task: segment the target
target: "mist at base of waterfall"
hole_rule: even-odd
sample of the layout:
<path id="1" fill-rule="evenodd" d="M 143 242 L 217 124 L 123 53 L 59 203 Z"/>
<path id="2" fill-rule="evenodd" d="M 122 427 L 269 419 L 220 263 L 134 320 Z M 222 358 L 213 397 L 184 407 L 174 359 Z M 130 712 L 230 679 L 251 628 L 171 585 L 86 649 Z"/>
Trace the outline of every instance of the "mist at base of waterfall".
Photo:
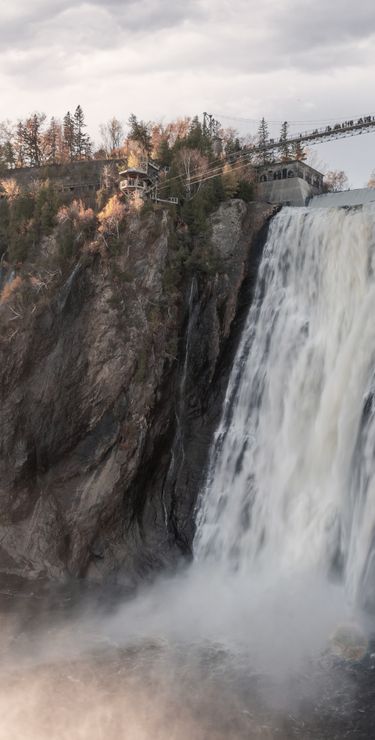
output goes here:
<path id="1" fill-rule="evenodd" d="M 34 619 L 32 628 L 25 619 L 21 625 L 10 612 L 2 625 L 2 667 L 0 673 L 0 740 L 117 740 L 122 737 L 131 740 L 212 740 L 260 738 L 289 740 L 294 737 L 334 740 L 359 720 L 368 721 L 375 695 L 375 664 L 368 650 L 361 660 L 338 659 L 331 642 L 339 625 L 355 623 L 364 635 L 371 627 L 347 606 L 342 589 L 316 573 L 304 574 L 289 580 L 275 573 L 274 578 L 265 578 L 265 573 L 251 579 L 239 574 L 219 572 L 211 567 L 192 567 L 173 577 L 162 579 L 144 589 L 132 600 L 107 612 L 102 609 L 93 613 L 92 602 L 73 616 Z M 372 694 L 364 715 L 358 699 L 364 677 Z M 356 739 L 367 735 L 351 734 Z"/>

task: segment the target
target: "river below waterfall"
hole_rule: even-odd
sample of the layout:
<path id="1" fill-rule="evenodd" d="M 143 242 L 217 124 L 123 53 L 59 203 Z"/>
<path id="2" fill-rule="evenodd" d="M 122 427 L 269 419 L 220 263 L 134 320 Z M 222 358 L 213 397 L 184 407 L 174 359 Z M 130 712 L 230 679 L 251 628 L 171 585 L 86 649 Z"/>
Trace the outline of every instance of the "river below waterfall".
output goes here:
<path id="1" fill-rule="evenodd" d="M 25 606 L 14 610 L 12 592 L 3 594 L 1 642 L 0 703 L 0 740 L 149 740 L 208 740 L 241 739 L 365 740 L 375 737 L 375 402 L 375 211 L 370 206 L 356 209 L 284 209 L 273 219 L 260 268 L 254 297 L 231 374 L 221 420 L 212 446 L 206 483 L 199 502 L 193 563 L 172 576 L 162 578 L 123 603 L 83 602 L 61 610 L 62 596 L 54 609 L 35 594 L 24 594 Z"/>

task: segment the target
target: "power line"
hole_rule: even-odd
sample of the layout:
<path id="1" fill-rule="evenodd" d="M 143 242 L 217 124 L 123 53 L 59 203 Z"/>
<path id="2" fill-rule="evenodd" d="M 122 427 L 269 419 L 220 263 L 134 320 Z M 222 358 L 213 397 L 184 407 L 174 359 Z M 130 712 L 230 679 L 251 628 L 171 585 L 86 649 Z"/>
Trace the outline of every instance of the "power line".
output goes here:
<path id="1" fill-rule="evenodd" d="M 224 174 L 223 170 L 223 166 L 229 162 L 225 161 L 219 167 L 215 167 L 212 169 L 208 168 L 204 174 L 204 177 L 200 177 L 194 176 L 189 180 L 189 185 L 194 185 L 202 183 L 220 176 Z M 238 166 L 238 162 L 243 159 L 251 157 L 252 152 L 249 152 L 239 157 L 233 165 L 229 173 L 227 174 L 235 173 L 243 170 L 243 169 L 252 165 L 251 161 L 246 162 Z M 178 179 L 185 180 L 186 183 L 189 178 L 180 174 L 177 178 L 172 179 Z M 158 187 L 158 191 L 162 190 L 164 186 Z"/>
<path id="2" fill-rule="evenodd" d="M 234 155 L 230 155 L 219 164 L 212 163 L 207 169 L 205 175 L 207 172 L 211 174 L 217 171 L 217 176 L 223 173 L 223 167 L 226 164 L 230 164 L 230 157 Z M 171 182 L 178 180 L 189 180 L 188 176 L 181 174 L 167 179 L 158 186 L 158 190 L 166 189 Z M 201 179 L 197 177 L 200 167 L 198 166 L 193 168 L 190 180 L 190 184 L 195 184 L 202 181 Z M 236 159 L 234 164 L 243 159 L 250 158 L 252 154 L 251 150 L 246 152 L 238 155 Z M 250 162 L 246 163 L 250 165 Z"/>
<path id="3" fill-rule="evenodd" d="M 357 119 L 364 115 L 362 114 L 349 115 L 351 116 L 336 117 L 325 119 L 311 119 L 297 120 L 287 121 L 288 125 L 299 125 L 308 124 L 327 123 L 343 121 Z M 213 113 L 213 115 L 222 118 L 229 120 L 234 120 L 241 121 L 247 123 L 260 123 L 260 119 L 239 117 L 240 116 L 232 116 L 223 114 Z M 285 120 L 273 120 L 267 119 L 267 123 L 272 124 L 281 124 L 285 122 Z M 372 116 L 375 115 L 375 113 L 368 113 Z"/>
<path id="4" fill-rule="evenodd" d="M 220 176 L 220 174 L 226 174 L 222 172 L 221 173 L 213 174 L 209 176 L 199 180 L 196 180 L 195 183 L 189 183 L 192 184 L 199 184 L 204 182 L 208 180 L 214 179 L 216 177 Z M 246 162 L 248 163 L 243 164 L 238 167 L 234 166 L 232 168 L 228 174 L 239 171 L 247 167 L 251 166 L 251 162 Z"/>

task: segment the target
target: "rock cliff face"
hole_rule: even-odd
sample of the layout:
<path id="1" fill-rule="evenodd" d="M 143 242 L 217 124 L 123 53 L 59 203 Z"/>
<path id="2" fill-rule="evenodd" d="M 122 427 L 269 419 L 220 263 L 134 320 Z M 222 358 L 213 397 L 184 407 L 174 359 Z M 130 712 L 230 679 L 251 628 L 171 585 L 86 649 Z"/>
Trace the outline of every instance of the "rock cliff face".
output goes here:
<path id="1" fill-rule="evenodd" d="M 205 468 L 212 433 L 219 417 L 230 365 L 252 289 L 267 224 L 273 212 L 269 206 L 232 201 L 222 205 L 212 219 L 210 241 L 195 248 L 195 253 L 209 251 L 210 269 L 205 271 L 193 261 L 181 271 L 172 216 L 160 212 L 130 220 L 119 251 L 108 260 L 95 253 L 81 258 L 63 284 L 42 299 L 32 296 L 32 284 L 22 310 L 10 300 L 0 305 L 0 378 L 1 400 L 0 439 L 0 572 L 26 578 L 48 577 L 61 580 L 80 577 L 100 581 L 113 574 L 130 584 L 151 570 L 190 553 L 194 530 L 194 509 Z"/>

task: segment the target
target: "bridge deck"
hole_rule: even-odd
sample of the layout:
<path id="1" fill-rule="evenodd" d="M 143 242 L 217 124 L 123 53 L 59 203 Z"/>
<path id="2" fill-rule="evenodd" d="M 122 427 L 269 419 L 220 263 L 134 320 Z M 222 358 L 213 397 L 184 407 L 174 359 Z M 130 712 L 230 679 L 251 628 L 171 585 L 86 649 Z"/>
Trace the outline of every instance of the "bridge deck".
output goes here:
<path id="1" fill-rule="evenodd" d="M 323 141 L 327 141 L 375 131 L 375 116 L 368 116 L 354 121 L 349 121 L 342 124 L 334 124 L 336 125 L 300 133 L 289 137 L 285 140 L 275 140 L 271 138 L 265 145 L 257 145 L 254 147 L 250 147 L 252 151 L 256 151 L 263 152 L 281 149 L 287 145 L 307 143 L 314 144 Z"/>

